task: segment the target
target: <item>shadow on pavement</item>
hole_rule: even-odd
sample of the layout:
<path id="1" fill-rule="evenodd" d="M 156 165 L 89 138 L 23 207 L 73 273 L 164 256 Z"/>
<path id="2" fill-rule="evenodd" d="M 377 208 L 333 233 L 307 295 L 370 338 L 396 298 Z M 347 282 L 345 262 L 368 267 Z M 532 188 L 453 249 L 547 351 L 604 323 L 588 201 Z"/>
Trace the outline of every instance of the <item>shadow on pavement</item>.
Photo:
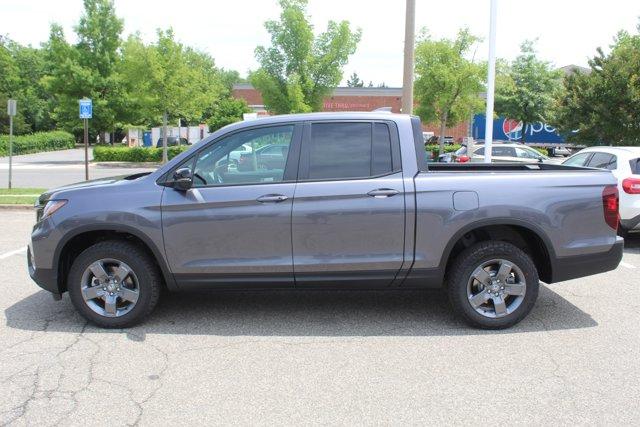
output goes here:
<path id="1" fill-rule="evenodd" d="M 483 331 L 470 328 L 452 316 L 445 293 L 439 292 L 409 291 L 282 291 L 231 293 L 214 292 L 206 293 L 177 293 L 166 295 L 151 316 L 141 325 L 125 330 L 103 330 L 89 325 L 90 332 L 125 333 L 132 340 L 143 341 L 146 334 L 179 334 L 233 336 L 439 336 L 516 333 L 585 328 L 597 326 L 592 317 L 542 284 L 538 301 L 530 315 L 514 328 L 501 331 Z M 86 322 L 75 311 L 67 295 L 59 302 L 54 302 L 48 292 L 40 291 L 16 303 L 5 310 L 7 325 L 12 328 L 36 331 L 51 331 L 77 333 Z"/>

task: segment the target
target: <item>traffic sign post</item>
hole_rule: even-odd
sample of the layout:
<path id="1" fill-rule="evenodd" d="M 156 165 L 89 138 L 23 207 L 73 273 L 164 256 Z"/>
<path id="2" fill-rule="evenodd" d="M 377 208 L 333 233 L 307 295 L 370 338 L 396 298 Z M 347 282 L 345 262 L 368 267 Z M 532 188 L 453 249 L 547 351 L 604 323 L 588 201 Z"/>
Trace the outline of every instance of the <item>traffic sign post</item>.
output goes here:
<path id="1" fill-rule="evenodd" d="M 12 189 L 12 159 L 13 151 L 12 147 L 13 127 L 13 118 L 17 112 L 17 100 L 9 99 L 7 103 L 7 113 L 9 117 L 9 160 L 8 185 L 8 189 Z"/>
<path id="2" fill-rule="evenodd" d="M 92 119 L 92 103 L 91 99 L 84 98 L 79 100 L 79 115 L 80 119 L 83 119 L 84 129 L 84 139 L 85 161 L 85 180 L 89 180 L 88 155 L 88 119 Z"/>

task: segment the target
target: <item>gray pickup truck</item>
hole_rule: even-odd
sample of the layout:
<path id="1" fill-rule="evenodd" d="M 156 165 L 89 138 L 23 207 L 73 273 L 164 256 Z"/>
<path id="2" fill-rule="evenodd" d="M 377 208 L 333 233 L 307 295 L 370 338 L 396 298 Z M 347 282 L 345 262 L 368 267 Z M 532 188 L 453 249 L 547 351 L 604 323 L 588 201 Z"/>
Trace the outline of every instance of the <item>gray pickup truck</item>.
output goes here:
<path id="1" fill-rule="evenodd" d="M 28 270 L 35 282 L 58 298 L 67 290 L 76 309 L 91 322 L 104 327 L 127 327 L 140 321 L 153 310 L 163 287 L 171 291 L 198 289 L 406 289 L 446 287 L 454 311 L 473 326 L 484 328 L 506 328 L 523 319 L 536 303 L 540 279 L 548 284 L 615 269 L 621 259 L 624 241 L 615 235 L 618 224 L 618 196 L 615 178 L 607 171 L 542 164 L 426 164 L 419 118 L 387 113 L 319 113 L 278 116 L 233 124 L 218 131 L 152 173 L 92 181 L 48 191 L 38 199 L 37 217 L 28 251 Z M 242 144 L 253 147 L 243 166 L 231 159 L 230 153 Z M 279 146 L 279 150 L 259 150 L 267 146 Z"/>

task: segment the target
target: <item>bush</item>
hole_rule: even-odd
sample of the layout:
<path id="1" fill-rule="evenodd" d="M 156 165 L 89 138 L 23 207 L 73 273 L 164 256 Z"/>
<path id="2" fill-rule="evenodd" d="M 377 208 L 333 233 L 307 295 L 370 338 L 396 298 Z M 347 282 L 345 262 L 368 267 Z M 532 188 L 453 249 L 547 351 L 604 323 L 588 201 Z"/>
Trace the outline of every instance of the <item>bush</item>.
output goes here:
<path id="1" fill-rule="evenodd" d="M 37 132 L 32 134 L 16 136 L 13 137 L 13 154 L 15 155 L 35 153 L 39 152 L 60 150 L 74 148 L 75 144 L 73 135 L 64 131 L 52 131 L 48 132 Z M 0 135 L 0 156 L 9 156 L 9 135 Z"/>
<path id="2" fill-rule="evenodd" d="M 537 147 L 531 147 L 533 148 L 542 154 L 546 156 L 549 156 L 549 152 L 547 148 Z"/>
<path id="3" fill-rule="evenodd" d="M 437 157 L 439 154 L 439 145 L 437 144 L 434 144 L 430 145 L 426 145 L 425 147 L 425 151 L 434 153 L 434 157 Z M 455 152 L 456 151 L 461 148 L 461 145 L 457 144 L 453 144 L 449 145 L 445 145 L 445 153 Z"/>
<path id="4" fill-rule="evenodd" d="M 103 146 L 95 146 L 93 152 L 94 161 L 105 162 L 162 162 L 162 148 L 132 147 L 121 147 Z M 168 147 L 168 158 L 170 159 L 187 150 L 191 146 L 184 145 Z"/>

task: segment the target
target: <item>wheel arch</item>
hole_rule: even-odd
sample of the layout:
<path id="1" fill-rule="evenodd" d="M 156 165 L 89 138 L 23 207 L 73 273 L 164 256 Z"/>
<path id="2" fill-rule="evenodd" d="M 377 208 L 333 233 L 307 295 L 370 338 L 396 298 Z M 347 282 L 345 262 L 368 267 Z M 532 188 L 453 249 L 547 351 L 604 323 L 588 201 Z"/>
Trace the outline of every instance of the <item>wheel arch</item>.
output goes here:
<path id="1" fill-rule="evenodd" d="M 552 282 L 553 272 L 553 265 L 556 258 L 551 241 L 546 233 L 537 225 L 526 221 L 510 218 L 493 218 L 485 220 L 476 221 L 466 225 L 457 231 L 449 241 L 446 246 L 440 262 L 440 269 L 446 274 L 454 258 L 465 248 L 480 241 L 492 240 L 507 241 L 524 250 L 532 257 L 541 280 L 547 283 Z"/>
<path id="2" fill-rule="evenodd" d="M 160 269 L 165 285 L 170 289 L 176 289 L 175 280 L 166 262 L 162 252 L 150 237 L 133 227 L 121 224 L 109 224 L 103 223 L 80 227 L 64 235 L 57 246 L 54 254 L 53 263 L 57 279 L 58 288 L 61 294 L 66 291 L 66 280 L 71 262 L 71 257 L 97 242 L 112 239 L 130 240 L 137 244 L 151 256 Z"/>

